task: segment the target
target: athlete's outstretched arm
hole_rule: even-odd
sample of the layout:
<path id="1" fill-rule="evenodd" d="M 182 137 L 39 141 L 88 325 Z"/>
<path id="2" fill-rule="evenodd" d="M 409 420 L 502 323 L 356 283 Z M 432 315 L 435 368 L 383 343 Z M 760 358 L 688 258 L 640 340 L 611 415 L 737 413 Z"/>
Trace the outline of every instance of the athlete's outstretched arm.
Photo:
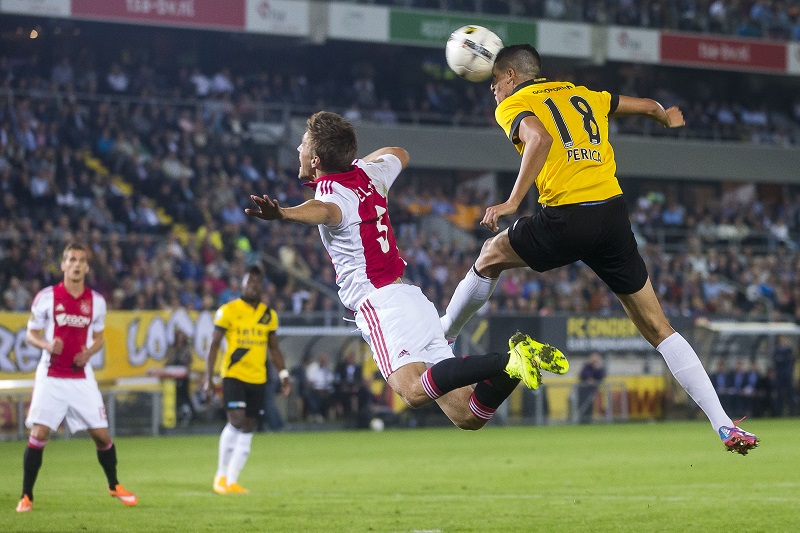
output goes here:
<path id="1" fill-rule="evenodd" d="M 317 200 L 309 200 L 298 206 L 282 208 L 276 199 L 272 199 L 267 195 L 260 196 L 251 195 L 251 198 L 256 205 L 258 209 L 250 208 L 245 209 L 245 214 L 264 220 L 284 220 L 309 225 L 317 225 L 321 224 L 330 226 L 339 224 L 343 218 L 340 208 L 332 202 L 324 202 Z"/>
<path id="2" fill-rule="evenodd" d="M 552 143 L 552 138 L 542 123 L 534 114 L 521 120 L 518 130 L 518 136 L 525 146 L 518 176 L 508 200 L 502 204 L 487 208 L 486 212 L 481 224 L 495 233 L 499 229 L 497 222 L 499 218 L 514 213 L 535 182 L 545 163 Z"/>
<path id="3" fill-rule="evenodd" d="M 661 104 L 654 100 L 647 98 L 640 98 L 620 95 L 618 105 L 612 116 L 622 116 L 641 115 L 660 123 L 668 128 L 675 128 L 685 126 L 685 121 L 682 112 L 678 107 L 673 106 L 665 110 Z"/>
<path id="4" fill-rule="evenodd" d="M 410 159 L 408 152 L 403 147 L 385 147 L 374 151 L 366 156 L 361 158 L 364 161 L 368 163 L 377 161 L 384 155 L 390 154 L 396 156 L 400 161 L 402 165 L 402 169 L 406 167 Z"/>

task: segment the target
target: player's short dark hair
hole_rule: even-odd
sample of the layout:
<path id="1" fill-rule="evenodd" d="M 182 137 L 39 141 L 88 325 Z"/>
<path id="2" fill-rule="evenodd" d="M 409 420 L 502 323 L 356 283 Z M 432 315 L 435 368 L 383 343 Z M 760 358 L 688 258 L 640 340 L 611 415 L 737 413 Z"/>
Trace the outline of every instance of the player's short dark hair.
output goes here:
<path id="1" fill-rule="evenodd" d="M 501 49 L 496 56 L 494 64 L 501 72 L 509 68 L 513 68 L 518 75 L 525 79 L 531 79 L 540 77 L 542 72 L 541 63 L 541 58 L 537 50 L 532 46 L 528 44 L 508 45 Z"/>
<path id="2" fill-rule="evenodd" d="M 74 241 L 69 241 L 66 245 L 62 253 L 62 260 L 66 258 L 67 252 L 71 250 L 77 250 L 85 252 L 87 255 L 87 259 L 91 257 L 91 252 L 90 248 L 86 244 Z"/>
<path id="3" fill-rule="evenodd" d="M 254 264 L 250 266 L 249 266 L 246 273 L 253 276 L 263 277 L 264 275 L 263 270 L 259 265 Z"/>
<path id="4" fill-rule="evenodd" d="M 354 125 L 340 115 L 330 112 L 322 111 L 314 114 L 307 121 L 308 144 L 312 154 L 319 157 L 322 169 L 328 173 L 347 172 L 356 156 L 357 148 L 357 140 Z"/>

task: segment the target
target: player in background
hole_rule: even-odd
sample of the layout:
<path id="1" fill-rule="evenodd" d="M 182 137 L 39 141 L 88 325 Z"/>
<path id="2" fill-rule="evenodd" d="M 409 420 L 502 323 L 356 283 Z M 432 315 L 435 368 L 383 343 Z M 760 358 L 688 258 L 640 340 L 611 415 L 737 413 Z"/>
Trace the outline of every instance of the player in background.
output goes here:
<path id="1" fill-rule="evenodd" d="M 400 281 L 406 263 L 400 258 L 388 212 L 388 191 L 409 159 L 407 151 L 398 147 L 382 148 L 356 161 L 357 141 L 354 125 L 335 113 L 319 112 L 309 118 L 299 151 L 299 178 L 315 189 L 315 198 L 295 207 L 284 208 L 266 195 L 251 197 L 257 208 L 244 210 L 247 214 L 266 220 L 283 220 L 318 226 L 323 243 L 333 263 L 342 303 L 354 312 L 357 326 L 373 351 L 373 356 L 384 378 L 410 408 L 417 408 L 435 400 L 458 428 L 473 430 L 481 428 L 522 379 L 529 388 L 538 388 L 541 369 L 564 373 L 568 364 L 560 351 L 527 338 L 512 338 L 510 352 L 455 358 L 446 342 L 436 309 L 419 288 Z"/>
<path id="2" fill-rule="evenodd" d="M 43 459 L 43 451 L 52 430 L 56 430 L 65 418 L 71 432 L 87 430 L 97 449 L 97 457 L 107 477 L 109 494 L 128 506 L 135 506 L 138 501 L 137 496 L 124 488 L 118 481 L 116 449 L 109 432 L 104 403 L 89 360 L 104 347 L 103 332 L 107 305 L 103 296 L 85 286 L 85 278 L 89 270 L 89 248 L 81 244 L 71 243 L 63 250 L 61 268 L 64 274 L 63 282 L 43 289 L 35 297 L 27 327 L 26 343 L 43 351 L 37 367 L 32 399 L 26 423 L 31 430 L 23 461 L 24 470 L 22 496 L 16 508 L 18 512 L 31 511 L 34 497 L 33 490 Z"/>
<path id="3" fill-rule="evenodd" d="M 259 266 L 251 266 L 242 281 L 242 291 L 240 297 L 220 307 L 215 314 L 215 328 L 207 357 L 204 390 L 209 395 L 213 389 L 213 377 L 217 355 L 224 337 L 227 344 L 220 368 L 223 397 L 228 422 L 220 435 L 218 465 L 212 488 L 217 494 L 242 493 L 250 492 L 238 483 L 238 477 L 248 458 L 258 418 L 264 414 L 267 374 L 267 357 L 271 358 L 279 373 L 283 396 L 288 395 L 290 391 L 289 374 L 277 339 L 278 317 L 275 311 L 262 302 L 264 287 L 263 272 Z"/>
<path id="4" fill-rule="evenodd" d="M 671 327 L 657 299 L 631 229 L 627 208 L 616 175 L 616 164 L 608 133 L 609 116 L 641 115 L 670 128 L 682 127 L 684 123 L 682 112 L 676 107 L 665 109 L 655 100 L 593 91 L 567 82 L 550 81 L 542 77 L 541 62 L 538 52 L 530 45 L 505 46 L 497 55 L 492 74 L 491 89 L 497 102 L 496 119 L 523 158 L 511 195 L 506 202 L 487 208 L 481 224 L 493 231 L 498 232 L 498 219 L 514 213 L 532 186 L 536 185 L 542 210 L 534 216 L 520 218 L 510 228 L 487 240 L 474 266 L 458 286 L 441 321 L 448 340 L 454 339 L 472 315 L 488 300 L 503 270 L 527 266 L 540 273 L 579 261 L 592 268 L 617 296 L 626 312 L 646 340 L 661 353 L 675 378 L 706 414 L 728 450 L 744 455 L 758 444 L 756 436 L 737 427 L 721 406 L 719 399 L 696 353 L 685 339 Z"/>

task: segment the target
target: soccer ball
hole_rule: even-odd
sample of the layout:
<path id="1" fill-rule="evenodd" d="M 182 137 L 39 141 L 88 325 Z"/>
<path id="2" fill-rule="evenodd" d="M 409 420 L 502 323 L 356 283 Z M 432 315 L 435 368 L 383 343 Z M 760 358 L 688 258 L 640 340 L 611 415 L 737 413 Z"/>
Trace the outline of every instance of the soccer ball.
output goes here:
<path id="1" fill-rule="evenodd" d="M 369 425 L 371 430 L 376 432 L 383 431 L 383 430 L 385 426 L 384 420 L 378 417 L 375 417 L 370 420 L 370 424 Z"/>
<path id="2" fill-rule="evenodd" d="M 490 30 L 482 26 L 468 25 L 455 30 L 451 35 L 446 44 L 446 58 L 448 66 L 459 76 L 469 81 L 476 82 L 484 81 L 491 77 L 491 73 L 495 58 L 498 52 L 504 47 L 500 38 Z"/>

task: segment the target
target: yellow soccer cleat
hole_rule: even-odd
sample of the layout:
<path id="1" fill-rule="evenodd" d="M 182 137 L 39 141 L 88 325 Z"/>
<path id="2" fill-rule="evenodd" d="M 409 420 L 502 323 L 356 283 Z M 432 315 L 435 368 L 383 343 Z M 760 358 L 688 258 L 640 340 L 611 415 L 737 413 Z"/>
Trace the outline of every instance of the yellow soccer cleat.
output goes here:
<path id="1" fill-rule="evenodd" d="M 127 506 L 135 506 L 138 502 L 138 497 L 133 493 L 124 488 L 121 484 L 117 484 L 114 490 L 109 489 L 109 494 L 113 497 L 118 499 Z"/>
<path id="2" fill-rule="evenodd" d="M 533 352 L 529 349 L 525 343 L 517 343 L 509 351 L 509 361 L 504 371 L 511 377 L 519 379 L 530 389 L 537 390 L 541 382 L 541 373 L 533 356 Z"/>
<path id="3" fill-rule="evenodd" d="M 25 494 L 18 503 L 16 507 L 16 512 L 28 512 L 32 511 L 32 502 L 29 498 L 27 494 Z"/>
<path id="4" fill-rule="evenodd" d="M 228 490 L 226 476 L 215 476 L 213 483 L 213 491 L 218 494 L 227 494 Z"/>
<path id="5" fill-rule="evenodd" d="M 513 350 L 515 346 L 522 344 L 526 345 L 528 350 L 533 352 L 533 357 L 538 368 L 555 374 L 566 374 L 569 368 L 569 363 L 565 355 L 558 349 L 548 344 L 541 343 L 533 339 L 528 335 L 518 332 L 509 339 L 509 347 Z"/>
<path id="6" fill-rule="evenodd" d="M 227 492 L 230 494 L 248 494 L 250 491 L 244 488 L 240 485 L 235 482 L 227 485 Z"/>

